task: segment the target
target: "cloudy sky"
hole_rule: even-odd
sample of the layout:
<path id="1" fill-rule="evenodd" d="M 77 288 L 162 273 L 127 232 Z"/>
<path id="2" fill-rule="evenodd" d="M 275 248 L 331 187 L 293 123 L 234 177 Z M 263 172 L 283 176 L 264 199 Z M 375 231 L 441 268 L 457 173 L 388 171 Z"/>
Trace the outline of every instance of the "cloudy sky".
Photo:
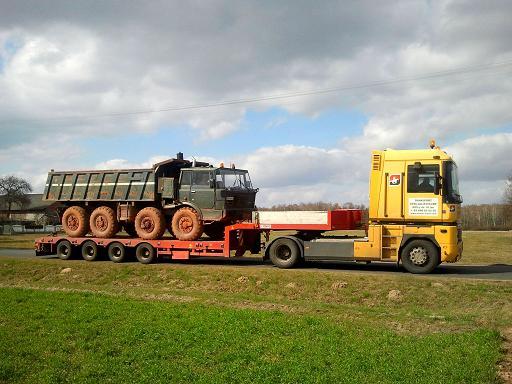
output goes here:
<path id="1" fill-rule="evenodd" d="M 466 203 L 500 202 L 506 178 L 512 171 L 512 3 L 508 1 L 405 1 L 401 2 L 355 1 L 186 1 L 44 1 L 0 0 L 0 175 L 15 174 L 29 179 L 37 191 L 41 192 L 48 169 L 148 166 L 181 150 L 187 157 L 232 163 L 251 170 L 253 183 L 260 188 L 258 203 L 262 205 L 302 201 L 367 202 L 370 149 L 425 148 L 431 136 L 459 162 L 462 193 Z"/>

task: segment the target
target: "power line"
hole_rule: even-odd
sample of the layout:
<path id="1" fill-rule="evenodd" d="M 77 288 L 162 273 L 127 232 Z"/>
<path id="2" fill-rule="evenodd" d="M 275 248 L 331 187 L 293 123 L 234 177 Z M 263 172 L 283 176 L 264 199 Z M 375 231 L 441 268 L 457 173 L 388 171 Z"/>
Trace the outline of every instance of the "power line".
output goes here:
<path id="1" fill-rule="evenodd" d="M 301 97 L 312 96 L 361 89 L 383 86 L 416 81 L 439 78 L 468 73 L 472 73 L 492 69 L 508 67 L 512 65 L 512 60 L 500 62 L 483 64 L 472 66 L 454 68 L 449 70 L 434 72 L 416 76 L 397 78 L 386 80 L 375 81 L 363 84 L 347 85 L 328 88 L 281 94 L 258 97 L 227 100 L 211 103 L 169 107 L 159 109 L 99 114 L 67 116 L 43 118 L 27 119 L 0 120 L 0 124 L 24 122 L 37 122 L 67 120 L 78 119 L 88 119 L 114 117 L 142 115 L 166 112 L 180 111 L 202 109 L 233 105 L 255 103 L 259 102 Z"/>

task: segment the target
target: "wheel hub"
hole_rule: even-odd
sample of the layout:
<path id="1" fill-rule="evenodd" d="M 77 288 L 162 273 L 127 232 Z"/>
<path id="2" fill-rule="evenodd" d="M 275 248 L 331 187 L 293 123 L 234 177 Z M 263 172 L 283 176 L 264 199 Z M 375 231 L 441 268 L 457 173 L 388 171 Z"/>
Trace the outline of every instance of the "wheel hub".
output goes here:
<path id="1" fill-rule="evenodd" d="M 413 264 L 418 265 L 422 265 L 426 263 L 428 259 L 428 254 L 426 249 L 422 247 L 415 247 L 410 251 L 409 256 L 410 259 Z"/>
<path id="2" fill-rule="evenodd" d="M 155 227 L 155 225 L 152 219 L 148 217 L 145 217 L 141 222 L 141 228 L 145 231 L 149 233 L 153 231 Z"/>
<path id="3" fill-rule="evenodd" d="M 181 217 L 179 221 L 179 227 L 182 232 L 187 233 L 191 232 L 193 225 L 192 221 L 187 217 Z"/>
<path id="4" fill-rule="evenodd" d="M 68 228 L 73 231 L 77 230 L 79 226 L 79 221 L 77 217 L 73 215 L 71 215 L 67 217 L 66 223 Z"/>
<path id="5" fill-rule="evenodd" d="M 96 218 L 95 223 L 95 225 L 97 229 L 101 231 L 105 231 L 108 227 L 108 225 L 107 221 L 104 216 L 100 215 Z"/>
<path id="6" fill-rule="evenodd" d="M 277 255 L 279 259 L 284 260 L 288 260 L 291 256 L 291 250 L 288 246 L 284 245 L 281 245 L 277 250 Z"/>

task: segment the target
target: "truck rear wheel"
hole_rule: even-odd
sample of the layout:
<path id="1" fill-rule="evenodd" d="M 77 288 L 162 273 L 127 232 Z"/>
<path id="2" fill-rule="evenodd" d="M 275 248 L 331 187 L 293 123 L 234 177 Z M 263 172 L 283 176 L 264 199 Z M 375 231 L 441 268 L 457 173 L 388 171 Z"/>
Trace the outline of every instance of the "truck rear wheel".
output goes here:
<path id="1" fill-rule="evenodd" d="M 92 234 L 96 237 L 103 238 L 109 238 L 115 235 L 119 230 L 119 223 L 118 223 L 115 211 L 111 208 L 107 206 L 101 206 L 95 209 L 94 209 L 90 217 L 90 226 Z"/>
<path id="2" fill-rule="evenodd" d="M 57 244 L 56 251 L 57 257 L 62 260 L 68 260 L 72 258 L 73 254 L 73 248 L 71 242 L 67 240 L 62 240 Z"/>
<path id="3" fill-rule="evenodd" d="M 86 235 L 89 230 L 89 226 L 88 217 L 86 210 L 82 207 L 76 206 L 71 206 L 65 210 L 62 219 L 62 225 L 63 229 L 68 236 L 73 237 L 81 237 Z"/>
<path id="4" fill-rule="evenodd" d="M 126 249 L 124 245 L 122 243 L 118 242 L 112 242 L 108 247 L 107 253 L 109 258 L 112 262 L 119 263 L 124 261 L 126 257 Z"/>
<path id="5" fill-rule="evenodd" d="M 148 240 L 153 240 L 161 238 L 165 231 L 165 218 L 161 211 L 154 207 L 146 207 L 139 211 L 136 216 L 135 221 L 135 230 L 138 236 L 143 239 Z"/>
<path id="6" fill-rule="evenodd" d="M 301 251 L 297 243 L 293 240 L 289 238 L 279 238 L 274 241 L 270 247 L 269 251 L 269 255 L 271 260 L 274 265 L 280 268 L 291 268 L 301 261 Z"/>
<path id="7" fill-rule="evenodd" d="M 404 267 L 408 272 L 418 274 L 430 273 L 432 271 L 436 268 L 440 261 L 438 248 L 433 243 L 427 240 L 412 240 L 404 247 L 401 253 L 401 260 Z"/>
<path id="8" fill-rule="evenodd" d="M 145 243 L 140 243 L 137 247 L 135 252 L 137 260 L 141 263 L 146 264 L 148 264 L 152 263 L 156 261 L 156 253 L 155 249 L 151 244 Z"/>
<path id="9" fill-rule="evenodd" d="M 203 232 L 203 223 L 198 214 L 193 208 L 189 207 L 183 207 L 176 211 L 172 218 L 172 231 L 175 237 L 179 240 L 188 241 L 195 240 L 200 238 Z"/>

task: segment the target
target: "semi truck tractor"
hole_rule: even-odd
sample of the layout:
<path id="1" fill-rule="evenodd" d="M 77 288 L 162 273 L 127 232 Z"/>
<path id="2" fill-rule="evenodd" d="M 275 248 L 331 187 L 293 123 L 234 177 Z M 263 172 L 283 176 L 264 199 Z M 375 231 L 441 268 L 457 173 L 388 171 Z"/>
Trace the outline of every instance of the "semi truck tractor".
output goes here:
<path id="1" fill-rule="evenodd" d="M 291 211 L 254 211 L 254 193 L 245 170 L 186 166 L 180 169 L 181 175 L 177 182 L 180 186 L 173 196 L 178 196 L 180 200 L 166 200 L 167 194 L 158 191 L 172 191 L 176 184 L 162 190 L 160 182 L 154 196 L 164 200 L 160 209 L 173 205 L 167 216 L 176 215 L 179 209 L 194 210 L 205 219 L 224 220 L 224 216 L 231 217 L 231 223 L 222 227 L 224 231 L 224 240 L 202 239 L 184 241 L 169 239 L 152 240 L 130 237 L 71 237 L 52 235 L 36 240 L 36 255 L 55 255 L 64 260 L 80 253 L 85 260 L 96 260 L 104 250 L 113 262 L 123 262 L 131 251 L 141 263 L 151 263 L 159 258 L 186 259 L 203 256 L 228 258 L 243 255 L 247 252 L 261 255 L 280 268 L 290 268 L 304 261 L 341 261 L 402 263 L 406 270 L 413 273 L 429 273 L 442 262 L 455 262 L 461 258 L 463 246 L 460 219 L 460 207 L 462 200 L 458 189 L 457 166 L 447 153 L 431 142 L 430 149 L 410 150 L 376 150 L 371 153 L 368 221 L 365 228 L 366 236 L 351 236 L 335 231 L 361 229 L 363 211 L 356 209 L 311 212 Z M 192 180 L 197 169 L 212 173 L 216 181 L 205 183 L 205 187 L 219 193 L 223 212 L 229 206 L 227 198 L 233 196 L 236 209 L 232 213 L 202 213 L 206 203 L 193 206 L 183 203 L 186 196 L 192 196 L 192 189 L 186 195 L 180 195 L 185 171 L 190 171 Z M 46 193 L 58 193 L 64 184 L 74 184 L 61 175 L 55 183 L 49 175 L 49 184 L 56 188 L 54 192 L 49 188 Z M 126 199 L 119 201 L 117 221 L 127 221 L 123 209 L 127 204 Z M 226 188 L 226 172 L 230 172 L 237 186 L 233 192 Z M 253 214 L 250 220 L 233 222 L 233 217 L 245 217 L 249 213 Z M 156 178 L 162 177 L 157 166 L 153 171 Z M 95 210 L 103 206 L 93 199 Z M 144 211 L 137 200 L 135 210 Z M 137 189 L 139 196 L 144 196 L 144 191 Z M 82 190 L 78 196 L 89 196 Z M 95 196 L 100 196 L 100 190 L 95 189 Z M 107 193 L 115 197 L 115 190 Z M 219 191 L 215 182 L 221 182 Z M 65 196 L 74 196 L 72 190 Z M 244 203 L 235 203 L 242 198 Z M 87 215 L 87 204 L 83 210 Z"/>
<path id="2" fill-rule="evenodd" d="M 43 200 L 58 201 L 64 207 L 59 210 L 64 230 L 69 237 L 82 237 L 89 233 L 98 238 L 110 238 L 116 235 L 122 227 L 130 236 L 148 240 L 160 239 L 166 229 L 179 240 L 196 240 L 205 232 L 212 240 L 223 236 L 225 226 L 239 221 L 250 220 L 255 206 L 255 197 L 257 190 L 252 187 L 251 180 L 247 171 L 235 168 L 214 167 L 207 163 L 185 160 L 181 151 L 175 159 L 170 159 L 159 163 L 148 169 L 72 171 L 56 172 L 52 170 L 48 175 Z"/>

